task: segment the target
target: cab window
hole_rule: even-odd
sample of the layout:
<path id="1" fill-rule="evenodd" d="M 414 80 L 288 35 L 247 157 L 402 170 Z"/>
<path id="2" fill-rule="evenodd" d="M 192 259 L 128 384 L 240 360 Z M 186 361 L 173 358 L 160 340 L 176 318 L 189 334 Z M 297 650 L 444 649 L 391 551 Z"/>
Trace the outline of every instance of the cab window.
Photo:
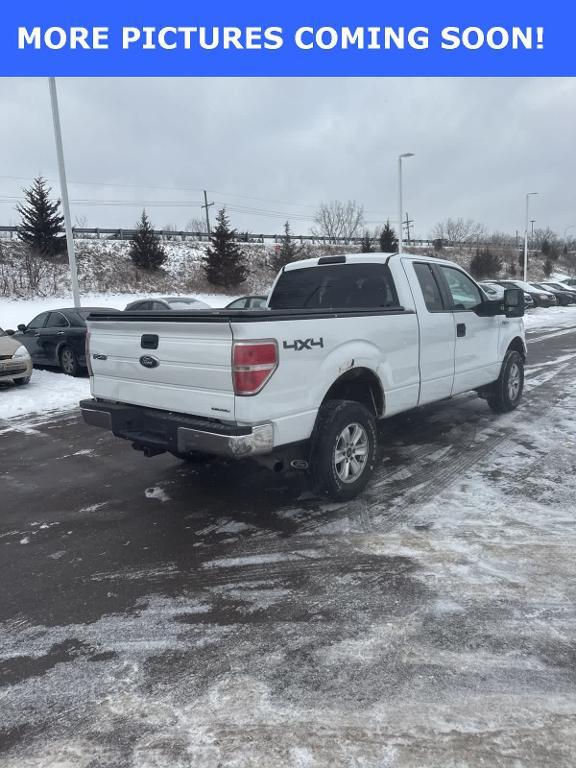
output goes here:
<path id="1" fill-rule="evenodd" d="M 430 264 L 424 263 L 415 263 L 414 268 L 424 299 L 427 308 L 429 312 L 435 312 L 444 311 L 445 308 L 437 281 Z"/>
<path id="2" fill-rule="evenodd" d="M 458 269 L 441 265 L 437 266 L 445 280 L 453 303 L 453 310 L 471 310 L 482 304 L 482 297 L 478 288 L 470 278 Z"/>

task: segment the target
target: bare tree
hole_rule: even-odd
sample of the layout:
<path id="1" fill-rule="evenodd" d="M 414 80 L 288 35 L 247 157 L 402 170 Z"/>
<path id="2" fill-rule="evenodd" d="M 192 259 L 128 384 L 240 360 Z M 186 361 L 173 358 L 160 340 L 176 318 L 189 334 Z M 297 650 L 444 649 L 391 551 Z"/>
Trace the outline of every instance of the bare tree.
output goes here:
<path id="1" fill-rule="evenodd" d="M 486 228 L 481 224 L 471 219 L 465 220 L 461 218 L 455 219 L 449 218 L 444 221 L 437 223 L 432 231 L 432 239 L 442 241 L 443 244 L 452 246 L 472 243 L 486 239 L 487 235 Z"/>
<path id="2" fill-rule="evenodd" d="M 339 201 L 332 201 L 328 203 L 322 203 L 314 215 L 314 225 L 311 230 L 313 236 L 326 238 L 330 242 L 334 243 L 339 238 L 350 239 L 361 236 L 365 225 L 363 206 L 352 200 L 345 202 Z"/>
<path id="3" fill-rule="evenodd" d="M 204 219 L 197 217 L 199 218 L 193 218 L 188 221 L 185 228 L 189 232 L 204 234 L 207 234 L 206 221 Z"/>
<path id="4" fill-rule="evenodd" d="M 76 215 L 74 221 L 74 227 L 77 228 L 82 229 L 87 228 L 88 224 L 88 220 L 87 216 L 83 215 Z"/>

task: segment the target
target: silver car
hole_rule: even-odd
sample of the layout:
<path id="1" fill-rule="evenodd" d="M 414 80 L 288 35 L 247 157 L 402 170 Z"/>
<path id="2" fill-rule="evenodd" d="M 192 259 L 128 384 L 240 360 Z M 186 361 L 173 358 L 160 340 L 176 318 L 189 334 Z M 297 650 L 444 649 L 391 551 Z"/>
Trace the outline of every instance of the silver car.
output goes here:
<path id="1" fill-rule="evenodd" d="M 23 385 L 28 384 L 32 375 L 32 359 L 27 349 L 18 341 L 12 338 L 12 335 L 0 328 L 0 384 L 11 381 L 17 385 Z"/>

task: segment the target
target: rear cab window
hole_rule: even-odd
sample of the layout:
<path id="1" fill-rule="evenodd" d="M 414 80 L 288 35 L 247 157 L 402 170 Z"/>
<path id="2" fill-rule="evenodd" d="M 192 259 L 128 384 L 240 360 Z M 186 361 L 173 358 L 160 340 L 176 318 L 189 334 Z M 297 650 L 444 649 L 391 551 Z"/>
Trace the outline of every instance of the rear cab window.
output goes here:
<path id="1" fill-rule="evenodd" d="M 343 310 L 366 309 L 390 309 L 399 307 L 398 297 L 390 270 L 386 264 L 355 263 L 322 265 L 283 271 L 277 282 L 269 302 L 269 308 L 282 310 L 293 309 L 339 309 Z"/>
<path id="2" fill-rule="evenodd" d="M 423 262 L 413 264 L 414 268 L 423 296 L 426 307 L 429 312 L 440 312 L 445 311 L 446 307 L 444 305 L 440 288 L 430 264 Z"/>

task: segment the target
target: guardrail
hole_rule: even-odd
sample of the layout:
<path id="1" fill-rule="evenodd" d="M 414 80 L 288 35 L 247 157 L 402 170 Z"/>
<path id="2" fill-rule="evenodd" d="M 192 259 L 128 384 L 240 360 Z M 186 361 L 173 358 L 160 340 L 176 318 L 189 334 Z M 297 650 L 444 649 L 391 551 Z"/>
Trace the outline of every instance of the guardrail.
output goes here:
<path id="1" fill-rule="evenodd" d="M 114 240 L 118 241 L 129 240 L 136 234 L 137 229 L 111 228 L 85 228 L 73 227 L 73 236 L 78 239 Z M 360 245 L 364 237 L 347 238 L 343 237 L 326 237 L 310 235 L 294 235 L 290 236 L 293 241 L 304 243 L 309 242 L 318 244 L 343 245 Z M 154 234 L 162 240 L 167 241 L 180 241 L 193 240 L 206 242 L 209 238 L 205 232 L 197 232 L 182 230 L 153 230 Z M 238 233 L 237 240 L 241 242 L 263 243 L 269 241 L 276 243 L 281 242 L 284 236 L 280 234 L 270 234 Z M 11 239 L 17 237 L 20 227 L 11 225 L 0 225 L 0 235 Z M 412 239 L 408 241 L 404 241 L 407 246 L 419 245 L 426 246 L 432 246 L 434 241 L 428 240 Z M 371 238 L 371 242 L 378 243 L 378 238 Z"/>

